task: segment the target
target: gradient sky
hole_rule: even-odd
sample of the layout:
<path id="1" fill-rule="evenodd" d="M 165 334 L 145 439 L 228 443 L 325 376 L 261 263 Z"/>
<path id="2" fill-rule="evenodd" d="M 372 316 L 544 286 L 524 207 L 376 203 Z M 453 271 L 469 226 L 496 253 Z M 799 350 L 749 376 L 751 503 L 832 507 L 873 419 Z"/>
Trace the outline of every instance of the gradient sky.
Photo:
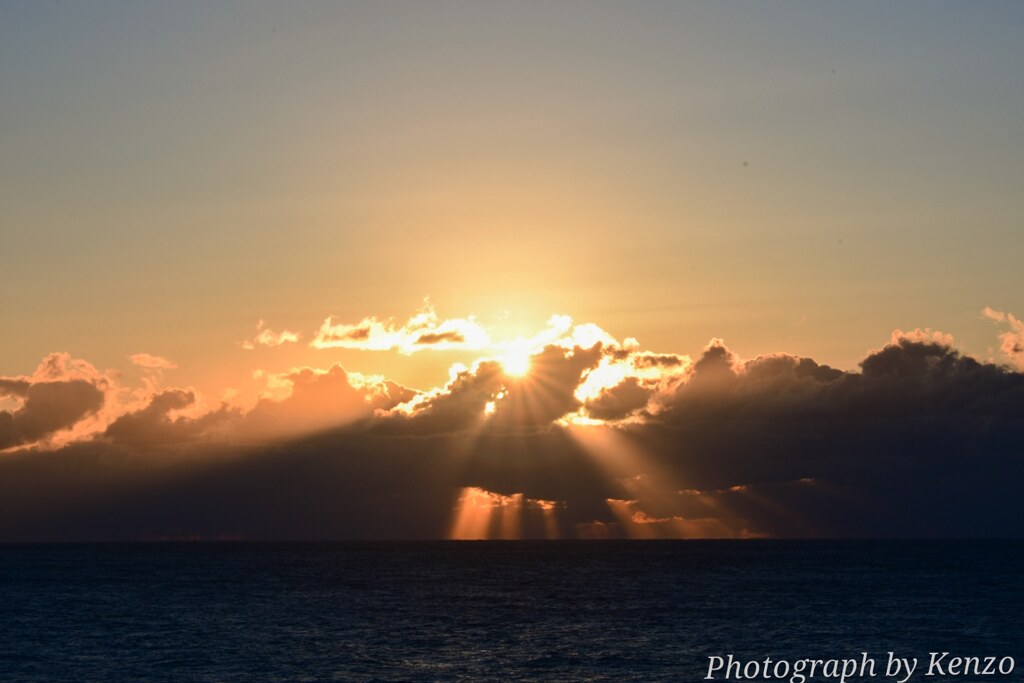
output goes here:
<path id="1" fill-rule="evenodd" d="M 895 328 L 933 327 L 953 334 L 960 347 L 986 358 L 998 342 L 982 307 L 1022 313 L 1024 106 L 1024 10 L 1019 3 L 336 3 L 103 3 L 0 3 L 0 322 L 0 374 L 28 373 L 45 353 L 64 350 L 100 366 L 127 369 L 126 355 L 145 351 L 177 362 L 175 380 L 213 393 L 245 385 L 255 361 L 238 348 L 259 321 L 311 337 L 328 314 L 353 323 L 367 316 L 405 320 L 428 295 L 443 317 L 473 316 L 513 334 L 533 334 L 552 313 L 569 314 L 656 350 L 695 353 L 717 335 L 743 356 L 785 349 L 848 369 Z M 416 361 L 338 351 L 328 357 L 302 343 L 257 362 L 269 370 L 341 360 L 352 369 L 391 374 L 422 389 L 444 381 L 449 358 Z"/>
<path id="2" fill-rule="evenodd" d="M 836 536 L 1024 536 L 1018 483 L 1024 475 L 1024 186 L 1024 7 L 1019 3 L 382 3 L 6 3 L 0 4 L 0 540 Z"/>

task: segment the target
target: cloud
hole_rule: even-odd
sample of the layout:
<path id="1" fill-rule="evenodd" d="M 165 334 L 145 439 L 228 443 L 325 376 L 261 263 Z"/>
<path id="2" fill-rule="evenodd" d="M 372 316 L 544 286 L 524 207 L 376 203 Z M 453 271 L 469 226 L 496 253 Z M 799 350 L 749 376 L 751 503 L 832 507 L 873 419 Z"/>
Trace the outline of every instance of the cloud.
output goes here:
<path id="1" fill-rule="evenodd" d="M 0 450 L 34 444 L 73 427 L 82 420 L 97 413 L 104 404 L 107 381 L 94 367 L 83 361 L 72 359 L 68 354 L 56 353 L 46 357 L 31 377 L 0 377 L 0 398 L 13 399 L 17 405 L 16 409 L 0 411 Z"/>
<path id="2" fill-rule="evenodd" d="M 653 394 L 654 389 L 644 386 L 637 377 L 627 377 L 614 386 L 601 389 L 597 395 L 586 402 L 586 411 L 588 415 L 599 420 L 620 420 L 645 407 Z"/>
<path id="3" fill-rule="evenodd" d="M 297 343 L 301 338 L 301 334 L 287 330 L 283 330 L 280 332 L 275 332 L 265 326 L 265 321 L 261 319 L 257 324 L 257 334 L 251 339 L 243 340 L 240 344 L 244 350 L 253 350 L 259 347 L 264 347 L 273 348 L 288 343 Z"/>
<path id="4" fill-rule="evenodd" d="M 1018 370 L 1024 371 L 1024 322 L 1012 315 L 986 307 L 983 311 L 983 315 L 995 322 L 1008 324 L 1009 329 L 999 334 L 1000 350 L 1009 363 Z"/>
<path id="5" fill-rule="evenodd" d="M 646 352 L 633 339 L 620 343 L 598 328 L 556 318 L 540 334 L 488 350 L 527 355 L 526 374 L 513 374 L 499 356 L 454 368 L 446 385 L 424 393 L 336 366 L 260 374 L 273 391 L 249 408 L 207 406 L 192 388 L 159 389 L 119 406 L 112 418 L 73 444 L 47 447 L 57 430 L 87 423 L 109 388 L 105 375 L 60 353 L 46 359 L 32 376 L 0 378 L 0 394 L 18 407 L 2 414 L 4 440 L 35 448 L 0 458 L 0 540 L 198 536 L 260 538 L 632 537 L 1022 536 L 1024 523 L 1017 486 L 1024 473 L 1024 373 L 958 353 L 948 335 L 930 330 L 895 331 L 883 347 L 868 352 L 855 370 L 838 370 L 807 357 L 775 352 L 744 360 L 717 338 L 694 357 Z M 48 391 L 54 404 L 70 407 L 63 413 L 46 405 Z M 74 393 L 92 388 L 92 403 Z M 55 416 L 39 427 L 40 415 Z"/>
<path id="6" fill-rule="evenodd" d="M 30 381 L 24 379 L 14 378 L 0 378 L 0 397 L 8 397 L 25 398 L 32 385 Z"/>
<path id="7" fill-rule="evenodd" d="M 421 345 L 434 346 L 445 343 L 458 345 L 466 343 L 466 338 L 462 333 L 455 331 L 446 331 L 448 332 L 426 333 L 420 334 L 413 343 L 417 345 Z"/>
<path id="8" fill-rule="evenodd" d="M 174 369 L 178 366 L 171 361 L 163 357 L 144 353 L 139 353 L 129 356 L 129 360 L 136 365 L 147 369 L 164 370 Z"/>
<path id="9" fill-rule="evenodd" d="M 894 330 L 891 335 L 890 344 L 897 344 L 902 340 L 927 344 L 933 343 L 951 347 L 954 343 L 954 339 L 952 335 L 928 328 L 916 328 L 910 331 Z"/>
<path id="10" fill-rule="evenodd" d="M 741 362 L 719 342 L 712 343 L 694 365 L 692 376 L 660 398 L 662 412 L 651 416 L 652 421 L 686 423 L 698 416 L 728 416 L 734 420 L 772 419 L 776 417 L 855 420 L 896 418 L 902 415 L 936 416 L 1011 415 L 1024 397 L 1024 376 L 962 355 L 944 343 L 896 333 L 891 343 L 867 356 L 860 364 L 861 373 L 843 372 L 817 363 L 811 359 L 775 354 Z"/>
<path id="11" fill-rule="evenodd" d="M 325 430 L 336 429 L 371 418 L 377 410 L 386 411 L 416 396 L 416 392 L 391 381 L 347 372 L 339 364 L 324 370 L 304 367 L 277 374 L 257 373 L 267 380 L 268 386 L 285 395 L 279 398 L 262 397 L 249 411 L 223 404 L 214 409 L 204 409 L 199 403 L 196 392 L 192 389 L 172 388 L 153 391 L 141 405 L 123 413 L 111 422 L 101 435 L 113 443 L 136 445 L 163 445 L 215 440 L 227 444 L 262 442 L 310 434 Z"/>
<path id="12" fill-rule="evenodd" d="M 463 488 L 456 506 L 449 538 L 459 540 L 476 540 L 491 539 L 514 540 L 525 538 L 557 539 L 560 535 L 555 513 L 564 503 L 558 501 L 529 498 L 520 493 L 507 495 L 472 486 Z"/>
<path id="13" fill-rule="evenodd" d="M 638 369 L 665 368 L 676 368 L 681 367 L 689 362 L 689 358 L 673 354 L 636 353 L 632 354 L 626 351 L 626 357 L 630 357 L 634 366 Z"/>
<path id="14" fill-rule="evenodd" d="M 324 370 L 305 367 L 267 378 L 271 383 L 288 388 L 288 396 L 279 400 L 263 398 L 244 417 L 237 431 L 247 437 L 293 435 L 340 427 L 372 417 L 376 411 L 387 411 L 415 397 L 416 392 L 397 383 L 379 378 L 349 373 L 339 364 Z"/>
<path id="15" fill-rule="evenodd" d="M 1022 474 L 1021 439 L 1024 434 L 1024 375 L 966 357 L 943 343 L 896 335 L 894 341 L 863 359 L 860 373 L 841 372 L 805 358 L 776 355 L 740 362 L 714 343 L 694 366 L 694 376 L 660 398 L 662 411 L 650 414 L 645 424 L 628 428 L 648 452 L 673 455 L 659 458 L 674 479 L 698 490 L 731 490 L 729 495 L 715 494 L 721 503 L 750 515 L 744 523 L 748 528 L 777 535 L 850 535 L 962 533 L 979 528 L 1024 531 L 1004 518 L 1016 507 L 1006 481 Z M 782 483 L 815 481 L 816 487 L 784 487 Z M 809 527 L 794 520 L 814 521 Z"/>
<path id="16" fill-rule="evenodd" d="M 148 403 L 140 409 L 125 413 L 109 424 L 102 435 L 116 443 L 146 446 L 192 442 L 209 436 L 211 432 L 238 418 L 238 412 L 226 407 L 192 416 L 179 413 L 194 406 L 196 399 L 194 391 L 178 389 L 167 389 L 152 396 Z"/>
<path id="17" fill-rule="evenodd" d="M 433 307 L 427 303 L 422 310 L 400 326 L 390 320 L 384 321 L 370 316 L 356 323 L 348 324 L 335 321 L 334 316 L 329 316 L 324 322 L 310 345 L 319 349 L 344 348 L 379 351 L 396 350 L 406 355 L 425 350 L 481 350 L 491 343 L 489 335 L 473 317 L 441 320 Z"/>
<path id="18" fill-rule="evenodd" d="M 982 311 L 983 316 L 997 322 L 1002 322 L 1006 320 L 1006 315 L 1003 311 L 998 311 L 986 306 Z"/>
<path id="19" fill-rule="evenodd" d="M 110 379 L 109 373 L 102 373 L 87 361 L 74 358 L 65 352 L 56 352 L 46 355 L 31 377 L 35 381 L 58 381 L 81 380 L 96 384 L 97 386 L 104 387 L 109 383 Z"/>
<path id="20" fill-rule="evenodd" d="M 603 530 L 604 537 L 619 537 L 639 539 L 689 539 L 712 538 L 748 538 L 756 536 L 746 529 L 735 529 L 726 521 L 718 517 L 697 517 L 689 518 L 676 514 L 658 517 L 650 515 L 641 508 L 641 503 L 636 500 L 608 499 L 607 503 L 617 521 Z"/>
<path id="21" fill-rule="evenodd" d="M 657 354 L 641 351 L 635 341 L 629 344 L 608 346 L 603 348 L 603 356 L 599 366 L 588 373 L 574 394 L 584 402 L 582 413 L 583 417 L 604 421 L 631 419 L 646 410 L 656 410 L 655 406 L 649 405 L 657 396 L 688 377 L 692 371 L 692 363 L 690 357 L 673 354 Z"/>
<path id="22" fill-rule="evenodd" d="M 385 432 L 396 431 L 406 433 L 438 433 L 455 432 L 477 427 L 484 421 L 487 405 L 498 398 L 506 378 L 501 364 L 495 360 L 479 361 L 472 369 L 456 366 L 452 372 L 453 376 L 445 387 L 416 396 L 390 414 L 383 416 L 376 429 Z"/>
<path id="23" fill-rule="evenodd" d="M 93 384 L 80 380 L 62 382 L 40 382 L 31 384 L 19 398 L 25 399 L 17 410 L 0 412 L 0 449 L 28 444 L 48 437 L 58 431 L 71 428 L 81 419 L 99 410 L 103 403 L 103 392 Z M 8 395 L 19 396 L 13 392 Z"/>
<path id="24" fill-rule="evenodd" d="M 583 375 L 596 366 L 602 355 L 602 344 L 596 343 L 590 348 L 550 345 L 529 357 L 529 373 L 522 376 L 510 375 L 499 360 L 480 361 L 471 369 L 457 366 L 449 383 L 443 388 L 418 395 L 393 413 L 382 417 L 377 427 L 378 431 L 393 429 L 405 432 L 442 433 L 484 427 L 503 429 L 542 428 L 579 409 L 582 405 L 575 393 Z"/>

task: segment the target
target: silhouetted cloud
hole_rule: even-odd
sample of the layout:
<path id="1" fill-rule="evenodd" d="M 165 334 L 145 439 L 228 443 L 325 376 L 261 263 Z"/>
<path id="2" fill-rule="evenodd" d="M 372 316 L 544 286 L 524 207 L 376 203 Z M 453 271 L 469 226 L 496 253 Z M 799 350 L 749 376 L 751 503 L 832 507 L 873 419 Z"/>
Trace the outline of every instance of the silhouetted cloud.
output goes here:
<path id="1" fill-rule="evenodd" d="M 435 345 L 445 343 L 456 345 L 465 344 L 466 340 L 465 336 L 461 333 L 456 331 L 449 331 L 447 332 L 425 333 L 418 336 L 413 343 L 417 345 Z"/>
<path id="2" fill-rule="evenodd" d="M 687 358 L 672 354 L 634 353 L 632 356 L 632 362 L 638 369 L 655 368 L 673 368 L 682 366 L 687 362 Z M 626 356 L 631 355 L 627 352 Z"/>
<path id="3" fill-rule="evenodd" d="M 88 363 L 72 359 L 67 354 L 55 353 L 45 358 L 31 377 L 14 377 L 0 378 L 0 398 L 12 398 L 17 405 L 16 409 L 0 411 L 0 450 L 31 444 L 73 427 L 81 420 L 99 411 L 105 400 L 106 380 Z"/>
<path id="4" fill-rule="evenodd" d="M 513 350 L 530 349 L 526 374 L 511 373 L 498 358 L 455 367 L 447 385 L 424 393 L 334 366 L 263 375 L 282 398 L 262 398 L 249 410 L 220 406 L 207 410 L 192 389 L 159 389 L 113 418 L 105 428 L 59 449 L 46 449 L 40 440 L 96 411 L 103 400 L 103 375 L 65 355 L 48 357 L 33 376 L 0 378 L 0 393 L 21 406 L 0 416 L 5 445 L 37 445 L 0 459 L 0 540 L 175 537 L 188 534 L 253 538 L 617 537 L 896 536 L 1024 536 L 1019 482 L 1024 473 L 1024 373 L 959 354 L 948 335 L 929 330 L 897 331 L 885 346 L 866 354 L 857 371 L 841 371 L 805 357 L 777 353 L 744 360 L 716 338 L 695 358 L 645 352 L 632 339 L 620 343 L 599 329 L 554 318 L 543 338 L 520 340 Z"/>
<path id="5" fill-rule="evenodd" d="M 574 394 L 584 374 L 597 365 L 603 351 L 599 343 L 587 349 L 551 345 L 530 357 L 530 371 L 522 377 L 508 375 L 500 361 L 492 360 L 478 362 L 472 369 L 465 368 L 457 369 L 451 381 L 443 388 L 417 396 L 394 412 L 382 416 L 375 428 L 379 433 L 394 429 L 406 433 L 442 433 L 482 427 L 485 423 L 493 428 L 509 429 L 545 427 L 580 408 L 581 403 Z"/>
<path id="6" fill-rule="evenodd" d="M 238 412 L 225 407 L 196 416 L 172 415 L 176 412 L 192 407 L 196 400 L 194 392 L 180 389 L 168 389 L 154 395 L 143 408 L 121 415 L 106 428 L 104 436 L 117 443 L 140 445 L 152 445 L 191 442 L 208 436 L 211 429 L 222 426 L 227 422 L 238 417 Z"/>
<path id="7" fill-rule="evenodd" d="M 599 420 L 620 420 L 645 407 L 652 396 L 653 389 L 644 386 L 637 377 L 627 377 L 617 385 L 602 389 L 597 396 L 587 401 L 585 405 L 587 414 Z"/>

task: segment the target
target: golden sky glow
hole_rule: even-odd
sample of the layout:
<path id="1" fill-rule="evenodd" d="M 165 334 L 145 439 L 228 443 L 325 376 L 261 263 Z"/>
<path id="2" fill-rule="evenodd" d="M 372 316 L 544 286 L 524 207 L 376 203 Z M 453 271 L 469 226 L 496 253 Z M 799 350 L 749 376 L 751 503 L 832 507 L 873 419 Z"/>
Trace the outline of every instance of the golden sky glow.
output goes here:
<path id="1" fill-rule="evenodd" d="M 426 294 L 469 332 L 469 316 L 500 340 L 533 333 L 555 312 L 598 323 L 617 338 L 636 337 L 652 350 L 696 353 L 710 337 L 722 337 L 744 357 L 784 349 L 847 369 L 892 328 L 932 327 L 952 332 L 966 351 L 987 358 L 991 334 L 977 322 L 979 308 L 1024 311 L 1016 257 L 1024 248 L 1017 166 L 1024 153 L 1019 11 L 1010 5 L 961 12 L 956 22 L 885 3 L 841 7 L 740 8 L 709 4 L 579 7 L 452 3 L 439 8 L 350 3 L 297 7 L 225 1 L 212 7 L 57 8 L 35 2 L 4 10 L 4 50 L 0 256 L 0 314 L 6 334 L 0 344 L 0 374 L 21 374 L 54 349 L 118 370 L 127 355 L 144 352 L 177 360 L 177 381 L 214 396 L 229 388 L 252 393 L 242 378 L 253 361 L 237 355 L 239 341 L 260 352 L 277 343 L 286 357 L 268 372 L 323 363 L 307 342 L 331 346 L 346 367 L 428 389 L 444 378 L 450 358 L 376 358 L 349 352 L 330 325 L 370 322 L 375 342 L 413 351 L 414 339 L 394 337 Z"/>
<path id="2" fill-rule="evenodd" d="M 444 318 L 427 302 L 405 321 L 370 317 L 350 323 L 329 317 L 315 333 L 275 328 L 260 320 L 251 338 L 234 342 L 240 356 L 273 368 L 266 360 L 302 344 L 318 353 L 334 353 L 342 343 L 347 351 L 399 358 L 463 355 L 436 386 L 417 390 L 382 374 L 353 371 L 338 363 L 273 370 L 256 367 L 249 372 L 256 392 L 229 391 L 218 397 L 174 382 L 178 361 L 142 351 L 126 359 L 136 373 L 105 370 L 65 353 L 49 353 L 32 373 L 0 378 L 0 454 L 7 458 L 74 457 L 79 450 L 131 454 L 148 459 L 143 467 L 219 467 L 224 458 L 243 465 L 238 453 L 286 452 L 328 439 L 325 454 L 334 467 L 385 467 L 386 479 L 360 489 L 356 500 L 387 494 L 390 481 L 416 487 L 396 499 L 386 515 L 407 514 L 427 525 L 416 532 L 463 540 L 541 538 L 747 538 L 781 533 L 814 536 L 830 533 L 806 506 L 863 505 L 858 495 L 812 468 L 799 440 L 791 462 L 774 471 L 779 455 L 760 460 L 759 451 L 777 441 L 820 430 L 844 430 L 851 416 L 868 410 L 868 425 L 910 409 L 931 416 L 936 407 L 962 404 L 950 425 L 980 409 L 989 412 L 1006 403 L 1011 413 L 1024 376 L 1024 342 L 1017 317 L 988 307 L 983 316 L 996 325 L 1002 363 L 985 365 L 957 353 L 952 335 L 930 329 L 896 330 L 882 347 L 868 353 L 857 372 L 846 372 L 782 352 L 745 359 L 714 338 L 696 355 L 650 352 L 635 338 L 617 339 L 597 325 L 555 314 L 530 334 L 490 330 L 470 316 Z M 412 478 L 388 464 L 394 458 L 412 458 L 429 471 Z M 349 459 L 350 448 L 385 449 L 376 456 Z M 415 517 L 420 496 L 430 496 L 429 515 Z M 353 475 L 334 475 L 323 478 L 331 491 Z M 722 451 L 746 462 L 743 467 L 718 462 Z M 216 536 L 247 537 L 236 529 L 218 529 Z M 778 424 L 776 436 L 758 432 Z M 692 448 L 702 456 L 678 459 Z M 440 446 L 442 455 L 422 455 Z M 388 526 L 374 533 L 398 533 Z"/>
<path id="3" fill-rule="evenodd" d="M 0 459 L 99 454 L 95 472 L 146 454 L 216 460 L 274 449 L 312 459 L 307 490 L 327 481 L 347 486 L 363 524 L 459 538 L 745 536 L 858 531 L 816 505 L 840 499 L 869 510 L 843 467 L 821 464 L 884 453 L 870 440 L 848 454 L 806 425 L 841 434 L 849 414 L 861 415 L 882 444 L 912 439 L 872 410 L 920 410 L 915 419 L 988 425 L 991 455 L 1016 438 L 1016 384 L 1024 365 L 1020 159 L 1024 157 L 1024 12 L 1015 4 L 964 7 L 953 15 L 883 2 L 743 7 L 717 3 L 332 3 L 300 5 L 229 0 L 202 6 L 26 3 L 0 8 L 0 215 Z M 792 442 L 762 431 L 777 423 L 792 431 Z M 947 434 L 966 453 L 977 446 Z"/>
<path id="4" fill-rule="evenodd" d="M 248 381 L 245 391 L 231 385 L 212 395 L 174 380 L 181 365 L 175 360 L 144 352 L 129 355 L 122 369 L 99 369 L 89 362 L 60 352 L 47 356 L 34 373 L 4 378 L 10 387 L 1 397 L 15 411 L 24 405 L 24 394 L 14 386 L 49 381 L 96 383 L 104 395 L 103 407 L 66 431 L 59 429 L 40 441 L 22 440 L 11 447 L 55 446 L 100 435 L 119 418 L 149 406 L 161 395 L 177 392 L 182 404 L 168 406 L 167 419 L 192 418 L 216 410 L 254 416 L 274 405 L 289 406 L 290 417 L 268 420 L 257 430 L 261 435 L 294 434 L 389 414 L 412 416 L 429 412 L 471 384 L 479 386 L 478 418 L 540 425 L 555 422 L 566 425 L 626 424 L 662 410 L 663 397 L 693 378 L 695 367 L 690 355 L 647 351 L 636 338 L 617 339 L 593 323 L 576 323 L 567 315 L 551 315 L 540 329 L 512 336 L 506 324 L 491 330 L 471 316 L 444 319 L 428 301 L 404 322 L 370 317 L 349 324 L 329 315 L 315 333 L 283 329 L 277 332 L 260 319 L 252 337 L 234 343 L 240 359 L 251 361 L 240 376 Z M 432 359 L 419 365 L 420 378 L 440 373 L 433 369 L 444 367 L 444 376 L 426 387 L 413 387 L 385 373 L 361 372 L 352 367 L 374 366 L 374 362 L 343 365 L 327 357 L 315 366 L 289 366 L 290 349 L 298 347 L 331 354 L 338 349 L 384 357 L 383 367 L 409 359 Z M 999 361 L 1024 370 L 1024 330 L 1014 315 L 985 307 L 983 316 L 1002 328 L 997 332 Z M 893 331 L 890 345 L 905 341 L 952 346 L 955 338 L 942 332 L 917 329 L 909 332 Z M 721 340 L 713 340 L 704 350 L 725 348 Z M 584 443 L 589 451 L 602 452 L 592 443 Z M 736 368 L 744 361 L 733 355 Z M 337 376 L 334 389 L 326 382 Z M 242 432 L 252 428 L 243 420 Z"/>

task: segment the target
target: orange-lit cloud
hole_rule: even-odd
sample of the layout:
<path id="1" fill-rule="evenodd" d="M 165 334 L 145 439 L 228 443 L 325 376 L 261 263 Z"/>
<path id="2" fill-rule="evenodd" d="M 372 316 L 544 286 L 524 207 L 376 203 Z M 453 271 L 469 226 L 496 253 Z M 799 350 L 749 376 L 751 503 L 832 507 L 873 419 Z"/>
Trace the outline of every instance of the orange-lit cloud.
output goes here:
<path id="1" fill-rule="evenodd" d="M 313 347 L 321 349 L 345 348 L 377 351 L 396 350 L 406 355 L 425 350 L 480 350 L 490 345 L 490 337 L 480 324 L 472 317 L 441 320 L 429 302 L 424 308 L 401 325 L 389 320 L 383 321 L 371 316 L 355 323 L 348 324 L 335 321 L 334 316 L 329 316 L 324 322 L 311 343 Z"/>
<path id="2" fill-rule="evenodd" d="M 417 393 L 394 382 L 346 372 L 339 364 L 326 369 L 297 368 L 283 374 L 269 377 L 268 381 L 274 385 L 286 387 L 287 395 L 280 399 L 263 398 L 246 414 L 239 430 L 249 436 L 275 436 L 300 434 L 338 427 L 372 417 L 377 410 L 388 411 L 397 405 L 412 399 Z"/>
<path id="3" fill-rule="evenodd" d="M 150 369 L 168 370 L 177 368 L 176 364 L 168 359 L 160 356 L 153 355 L 146 353 L 137 353 L 128 357 L 133 364 L 143 368 Z"/>
<path id="4" fill-rule="evenodd" d="M 983 311 L 983 315 L 995 322 L 1008 324 L 1009 329 L 999 334 L 1000 350 L 1008 362 L 1018 370 L 1024 371 L 1024 322 L 1012 315 L 986 307 Z"/>
<path id="5" fill-rule="evenodd" d="M 105 437 L 117 443 L 147 446 L 191 442 L 208 437 L 211 430 L 237 417 L 237 412 L 225 406 L 193 417 L 182 412 L 196 404 L 195 392 L 178 389 L 167 389 L 152 396 L 146 405 L 136 410 L 124 413 L 107 426 L 103 433 Z"/>
<path id="6" fill-rule="evenodd" d="M 561 504 L 557 501 L 527 498 L 521 493 L 505 495 L 474 486 L 462 488 L 455 510 L 449 538 L 456 540 L 517 540 L 529 537 L 555 539 L 559 537 L 557 511 Z"/>
<path id="7" fill-rule="evenodd" d="M 602 421 L 625 419 L 648 408 L 652 398 L 685 378 L 690 371 L 692 364 L 690 357 L 672 354 L 657 354 L 641 351 L 636 340 L 629 339 L 622 345 L 612 345 L 605 348 L 605 353 L 598 367 L 589 373 L 576 391 L 576 395 L 584 404 L 583 416 Z"/>
<path id="8" fill-rule="evenodd" d="M 485 420 L 493 427 L 510 429 L 546 426 L 580 408 L 582 403 L 574 396 L 582 377 L 596 366 L 603 353 L 599 342 L 588 348 L 550 345 L 529 357 L 529 371 L 523 375 L 510 374 L 499 360 L 478 361 L 471 369 L 459 366 L 453 369 L 453 377 L 445 387 L 418 395 L 384 419 L 390 419 L 396 427 L 417 432 L 445 432 L 480 427 Z"/>
<path id="9" fill-rule="evenodd" d="M 915 328 L 914 330 L 906 331 L 897 329 L 892 332 L 890 342 L 892 344 L 897 344 L 904 340 L 912 342 L 928 344 L 933 343 L 951 347 L 954 343 L 954 339 L 952 335 L 928 328 Z"/>
<path id="10" fill-rule="evenodd" d="M 640 502 L 635 500 L 608 499 L 608 504 L 617 520 L 619 527 L 628 538 L 643 539 L 683 539 L 706 538 L 745 538 L 753 535 L 742 529 L 738 531 L 730 527 L 726 520 L 718 517 L 688 518 L 678 515 L 673 515 L 658 517 L 652 516 L 640 508 Z"/>
<path id="11" fill-rule="evenodd" d="M 99 495 L 117 482 L 162 480 L 163 472 L 185 454 L 197 454 L 165 493 L 168 509 L 177 510 L 198 491 L 222 490 L 229 500 L 249 501 L 242 517 L 198 529 L 205 537 L 269 527 L 261 505 L 271 496 L 286 521 L 283 538 L 326 527 L 341 535 L 477 538 L 552 538 L 557 536 L 675 538 L 900 534 L 967 533 L 980 519 L 1005 534 L 1017 528 L 1007 488 L 1024 470 L 1016 447 L 1024 430 L 1024 373 L 959 354 L 948 335 L 929 330 L 895 331 L 886 345 L 867 354 L 856 371 L 837 370 L 805 357 L 775 352 L 744 360 L 717 338 L 694 356 L 646 351 L 635 339 L 617 340 L 599 327 L 556 315 L 536 334 L 489 342 L 472 365 L 454 365 L 445 385 L 423 392 L 336 365 L 256 372 L 266 391 L 249 404 L 213 402 L 191 387 L 163 387 L 164 358 L 146 356 L 138 384 L 65 354 L 50 354 L 31 375 L 0 378 L 0 449 L 21 451 L 19 458 L 0 466 L 0 538 L 33 537 L 22 523 L 41 502 L 15 495 L 36 486 L 38 477 L 56 477 L 54 493 L 85 501 L 81 462 L 91 463 L 89 491 Z M 144 510 L 125 509 L 126 518 L 150 519 L 145 532 L 178 533 Z M 1019 320 L 991 310 L 985 315 L 1017 331 Z M 318 509 L 342 516 L 325 527 Z M 415 322 L 402 333 L 428 334 Z M 210 520 L 219 520 L 224 511 L 211 504 Z M 432 335 L 446 334 L 437 319 Z M 523 366 L 510 367 L 517 353 Z"/>
<path id="12" fill-rule="evenodd" d="M 385 432 L 393 427 L 424 433 L 440 433 L 479 428 L 485 423 L 505 428 L 542 427 L 563 420 L 636 423 L 669 421 L 684 408 L 693 416 L 721 409 L 722 401 L 750 402 L 761 396 L 764 410 L 782 401 L 800 402 L 804 393 L 835 393 L 840 385 L 864 382 L 898 357 L 903 364 L 918 356 L 925 365 L 910 370 L 923 373 L 939 362 L 961 362 L 951 349 L 952 337 L 932 330 L 894 331 L 888 346 L 873 352 L 863 363 L 864 374 L 846 373 L 797 357 L 774 353 L 743 362 L 720 340 L 712 340 L 696 362 L 684 355 L 648 352 L 633 338 L 621 343 L 593 324 L 573 325 L 569 316 L 554 316 L 540 333 L 506 342 L 489 342 L 492 349 L 521 354 L 522 366 L 512 371 L 501 357 L 477 361 L 472 368 L 456 364 L 446 385 L 427 392 L 417 392 L 380 377 L 365 377 L 336 365 L 328 369 L 300 368 L 281 373 L 255 372 L 266 380 L 268 392 L 251 410 L 233 409 L 244 432 L 264 434 L 300 433 L 374 419 Z M 192 390 L 160 387 L 161 371 L 177 366 L 164 357 L 141 353 L 130 356 L 132 362 L 152 372 L 138 390 L 118 385 L 108 398 L 106 427 L 128 414 L 153 417 L 167 413 L 166 407 L 187 397 L 194 413 L 201 407 Z M 405 339 L 385 347 L 400 351 L 410 343 L 433 346 L 455 343 L 452 329 L 472 319 L 439 320 L 429 305 L 400 329 L 369 319 L 365 340 L 373 348 L 375 334 Z M 87 363 L 62 354 L 51 354 L 29 379 L 102 381 L 106 393 L 116 384 Z M 1015 353 L 1014 333 L 1023 325 L 1011 315 L 986 309 L 986 317 L 1011 323 L 1011 331 L 1001 336 L 1007 355 Z M 17 390 L 26 380 L 8 379 L 8 400 L 22 400 Z M 809 409 L 822 410 L 822 397 L 807 403 Z M 200 416 L 177 416 L 174 425 Z M 127 422 L 122 421 L 110 434 L 122 433 Z M 261 327 L 261 332 L 278 339 L 282 336 Z M 154 430 L 166 432 L 166 426 L 154 421 Z M 491 338 L 475 323 L 482 340 Z"/>
<path id="13" fill-rule="evenodd" d="M 301 334 L 287 330 L 276 332 L 265 326 L 265 321 L 261 319 L 257 324 L 257 332 L 255 336 L 239 343 L 244 350 L 253 350 L 259 347 L 264 347 L 273 348 L 288 343 L 293 343 L 298 342 L 301 338 Z"/>
<path id="14" fill-rule="evenodd" d="M 42 442 L 60 433 L 70 431 L 79 423 L 96 414 L 103 407 L 110 380 L 88 363 L 71 357 L 65 353 L 54 353 L 46 357 L 31 376 L 9 377 L 0 378 L 0 397 L 12 400 L 16 405 L 15 409 L 0 411 L 0 450 Z"/>

